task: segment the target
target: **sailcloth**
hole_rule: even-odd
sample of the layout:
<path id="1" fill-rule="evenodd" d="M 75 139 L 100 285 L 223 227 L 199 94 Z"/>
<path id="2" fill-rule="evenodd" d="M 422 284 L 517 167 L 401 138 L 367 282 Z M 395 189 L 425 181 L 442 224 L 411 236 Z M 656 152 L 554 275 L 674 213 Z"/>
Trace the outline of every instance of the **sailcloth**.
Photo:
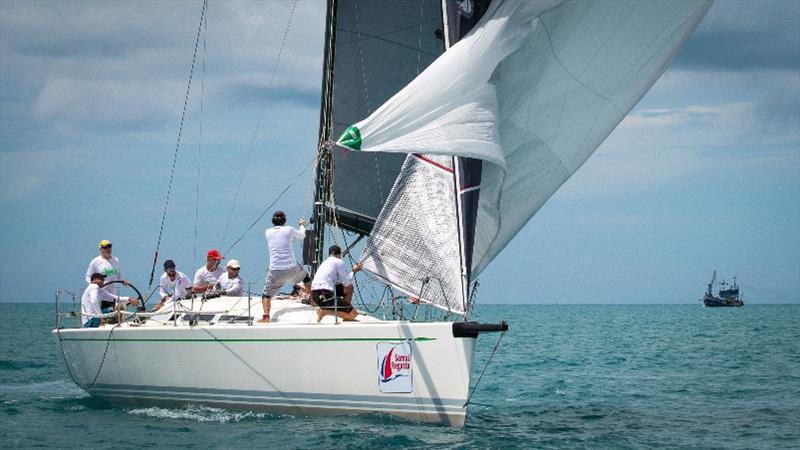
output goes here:
<path id="1" fill-rule="evenodd" d="M 712 1 L 529 1 L 497 0 L 475 28 L 370 116 L 346 130 L 339 143 L 363 152 L 418 153 L 474 158 L 482 161 L 483 169 L 471 269 L 475 276 L 502 250 L 533 215 L 584 162 L 650 88 L 699 23 Z M 411 207 L 409 201 L 389 198 L 383 210 Z M 365 252 L 366 261 L 384 250 L 374 245 Z M 379 220 L 393 216 L 382 211 Z M 404 223 L 392 223 L 390 227 L 405 227 Z M 384 260 L 391 256 L 385 252 L 380 255 Z"/>

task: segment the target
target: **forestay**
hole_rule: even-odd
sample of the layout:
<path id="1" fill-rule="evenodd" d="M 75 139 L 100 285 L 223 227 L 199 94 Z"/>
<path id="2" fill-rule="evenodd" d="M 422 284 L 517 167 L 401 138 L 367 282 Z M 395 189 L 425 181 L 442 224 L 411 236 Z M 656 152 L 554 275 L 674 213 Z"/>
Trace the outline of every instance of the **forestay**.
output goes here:
<path id="1" fill-rule="evenodd" d="M 484 161 L 472 265 L 476 276 L 509 242 L 549 197 L 578 169 L 655 82 L 705 14 L 712 1 L 616 1 L 610 2 L 552 1 L 535 2 L 495 1 L 479 24 L 407 86 L 367 118 L 348 129 L 340 143 L 366 152 L 423 153 L 475 158 Z M 384 251 L 378 246 L 371 246 L 365 258 Z M 392 209 L 401 207 L 390 200 L 383 208 Z"/>

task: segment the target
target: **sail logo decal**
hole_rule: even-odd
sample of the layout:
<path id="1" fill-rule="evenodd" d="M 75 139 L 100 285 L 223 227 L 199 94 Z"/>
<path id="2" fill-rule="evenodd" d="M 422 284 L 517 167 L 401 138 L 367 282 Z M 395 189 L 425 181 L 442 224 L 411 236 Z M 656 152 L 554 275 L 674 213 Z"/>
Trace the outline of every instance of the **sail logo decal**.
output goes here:
<path id="1" fill-rule="evenodd" d="M 398 343 L 392 343 L 382 342 L 377 344 L 378 382 L 380 392 L 389 393 L 409 393 L 413 392 L 413 378 L 412 355 L 410 341 Z"/>

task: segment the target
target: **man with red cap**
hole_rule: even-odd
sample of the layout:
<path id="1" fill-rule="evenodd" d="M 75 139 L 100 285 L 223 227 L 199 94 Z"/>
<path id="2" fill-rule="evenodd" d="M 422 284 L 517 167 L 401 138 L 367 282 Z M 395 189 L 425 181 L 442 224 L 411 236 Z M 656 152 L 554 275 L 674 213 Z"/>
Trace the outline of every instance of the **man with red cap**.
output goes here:
<path id="1" fill-rule="evenodd" d="M 224 259 L 216 249 L 210 249 L 207 254 L 207 260 L 206 264 L 197 270 L 194 277 L 193 286 L 193 292 L 200 293 L 205 292 L 215 284 L 216 284 L 220 277 L 224 273 L 224 269 L 220 265 L 220 261 Z"/>

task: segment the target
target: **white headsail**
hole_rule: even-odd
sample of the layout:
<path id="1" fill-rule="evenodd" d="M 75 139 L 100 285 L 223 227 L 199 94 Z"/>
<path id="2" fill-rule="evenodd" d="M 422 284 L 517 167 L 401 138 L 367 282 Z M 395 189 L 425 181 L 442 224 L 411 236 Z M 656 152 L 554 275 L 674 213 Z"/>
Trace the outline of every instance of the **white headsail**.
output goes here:
<path id="1" fill-rule="evenodd" d="M 339 143 L 361 151 L 433 154 L 474 158 L 484 162 L 472 261 L 473 274 L 479 273 L 509 242 L 549 197 L 579 168 L 656 81 L 706 13 L 712 1 L 556 1 L 540 2 L 496 0 L 477 26 L 408 85 L 367 118 L 346 130 Z M 379 245 L 371 245 L 364 254 L 367 260 L 379 254 L 386 258 Z M 383 209 L 409 208 L 408 202 L 400 204 L 389 199 Z M 462 296 L 452 291 L 453 310 L 462 302 Z M 385 212 L 380 217 L 394 217 L 393 213 Z"/>

